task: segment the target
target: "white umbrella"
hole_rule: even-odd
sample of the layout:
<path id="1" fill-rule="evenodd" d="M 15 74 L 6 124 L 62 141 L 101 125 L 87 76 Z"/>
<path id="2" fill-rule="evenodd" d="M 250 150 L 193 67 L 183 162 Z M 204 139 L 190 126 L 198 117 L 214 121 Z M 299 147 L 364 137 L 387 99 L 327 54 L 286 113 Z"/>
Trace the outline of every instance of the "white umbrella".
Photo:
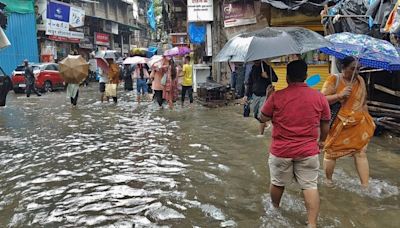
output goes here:
<path id="1" fill-rule="evenodd" d="M 133 56 L 135 57 L 130 57 L 126 58 L 123 62 L 123 64 L 128 65 L 146 64 L 147 64 L 148 60 L 147 58 L 138 56 Z"/>
<path id="2" fill-rule="evenodd" d="M 151 67 L 155 66 L 159 68 L 163 67 L 162 66 L 162 61 L 164 57 L 160 55 L 153 55 L 155 56 L 151 57 L 147 64 L 148 64 L 149 67 Z"/>

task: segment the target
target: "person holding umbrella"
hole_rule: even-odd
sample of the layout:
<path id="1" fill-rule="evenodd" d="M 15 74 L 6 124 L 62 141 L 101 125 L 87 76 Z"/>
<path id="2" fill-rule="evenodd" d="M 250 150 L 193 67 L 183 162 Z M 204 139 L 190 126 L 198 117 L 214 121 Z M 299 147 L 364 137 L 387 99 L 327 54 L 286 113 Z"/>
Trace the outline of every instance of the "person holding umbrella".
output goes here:
<path id="1" fill-rule="evenodd" d="M 342 73 L 337 76 L 331 76 L 325 82 L 321 91 L 326 97 L 331 105 L 339 101 L 341 105 L 336 117 L 333 121 L 329 134 L 324 146 L 324 168 L 326 176 L 326 185 L 333 187 L 334 183 L 332 178 L 337 159 L 348 156 L 353 156 L 362 188 L 367 188 L 369 180 L 369 166 L 366 153 L 369 142 L 374 134 L 375 126 L 373 119 L 368 112 L 368 108 L 366 103 L 367 97 L 367 92 L 365 83 L 362 77 L 358 75 L 358 68 L 356 59 L 350 56 L 345 58 L 341 62 Z"/>
<path id="2" fill-rule="evenodd" d="M 33 72 L 33 70 L 31 66 L 29 66 L 29 62 L 26 58 L 24 61 L 25 68 L 24 71 L 25 75 L 24 73 L 26 84 L 26 93 L 27 97 L 30 97 L 30 95 L 33 91 L 37 96 L 41 96 L 41 95 L 37 90 L 35 86 L 35 76 Z"/>
<path id="3" fill-rule="evenodd" d="M 79 90 L 79 85 L 87 78 L 89 71 L 89 65 L 83 57 L 79 55 L 70 55 L 64 59 L 59 63 L 60 69 L 60 74 L 61 76 L 67 84 L 67 96 L 70 100 L 73 107 L 77 105 Z"/>
<path id="4" fill-rule="evenodd" d="M 173 59 L 169 59 L 169 65 L 167 69 L 166 76 L 166 82 L 163 88 L 163 99 L 165 99 L 168 103 L 169 108 L 172 110 L 174 105 L 174 101 L 176 101 L 178 96 L 178 84 L 177 80 L 178 72 L 177 68 Z"/>
<path id="5" fill-rule="evenodd" d="M 144 64 L 138 64 L 133 74 L 133 78 L 136 79 L 137 87 L 137 101 L 139 105 L 142 99 L 142 96 L 148 95 L 148 90 L 147 79 L 151 78 L 150 77 L 147 70 L 143 65 Z"/>
<path id="6" fill-rule="evenodd" d="M 263 61 L 258 60 L 255 61 L 251 71 L 250 76 L 246 84 L 245 91 L 245 95 L 243 99 L 244 102 L 248 102 L 249 98 L 252 98 L 251 104 L 251 108 L 254 113 L 254 117 L 259 120 L 258 116 L 259 116 L 262 105 L 264 104 L 267 97 L 267 88 L 272 86 L 272 82 L 277 82 L 278 78 L 274 70 L 268 64 Z M 259 135 L 263 135 L 266 124 L 260 122 L 259 131 Z"/>

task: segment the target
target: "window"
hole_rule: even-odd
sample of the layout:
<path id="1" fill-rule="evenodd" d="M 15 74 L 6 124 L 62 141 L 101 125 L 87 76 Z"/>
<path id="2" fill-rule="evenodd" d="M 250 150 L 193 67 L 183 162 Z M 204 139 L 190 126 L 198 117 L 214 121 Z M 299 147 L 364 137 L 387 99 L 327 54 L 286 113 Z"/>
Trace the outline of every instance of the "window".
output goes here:
<path id="1" fill-rule="evenodd" d="M 57 71 L 57 67 L 52 64 L 50 64 L 46 66 L 45 69 L 46 70 L 53 71 Z"/>

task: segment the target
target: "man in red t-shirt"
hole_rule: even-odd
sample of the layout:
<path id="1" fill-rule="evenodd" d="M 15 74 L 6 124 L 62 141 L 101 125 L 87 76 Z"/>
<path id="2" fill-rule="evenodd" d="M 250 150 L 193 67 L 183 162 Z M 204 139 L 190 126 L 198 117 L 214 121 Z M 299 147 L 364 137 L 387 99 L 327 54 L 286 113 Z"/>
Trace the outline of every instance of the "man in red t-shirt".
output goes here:
<path id="1" fill-rule="evenodd" d="M 287 69 L 287 81 L 289 85 L 286 89 L 273 93 L 264 105 L 261 111 L 260 120 L 264 122 L 271 120 L 273 125 L 272 142 L 270 149 L 269 163 L 271 179 L 270 191 L 272 202 L 275 207 L 279 207 L 280 202 L 285 186 L 291 183 L 293 179 L 297 181 L 302 188 L 308 215 L 308 225 L 315 228 L 319 211 L 319 195 L 317 187 L 318 174 L 319 170 L 319 159 L 318 155 L 328 134 L 329 128 L 329 121 L 331 117 L 328 101 L 321 93 L 308 87 L 304 82 L 307 77 L 307 64 L 302 60 L 297 60 L 288 64 Z"/>

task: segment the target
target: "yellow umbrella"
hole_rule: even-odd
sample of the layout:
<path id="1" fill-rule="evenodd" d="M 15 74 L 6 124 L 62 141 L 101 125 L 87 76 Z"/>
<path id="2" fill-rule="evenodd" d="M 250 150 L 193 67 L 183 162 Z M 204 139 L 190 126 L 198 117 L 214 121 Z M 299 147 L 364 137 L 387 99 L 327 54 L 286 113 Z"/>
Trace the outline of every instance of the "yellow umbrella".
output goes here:
<path id="1" fill-rule="evenodd" d="M 70 83 L 79 84 L 84 81 L 87 77 L 88 75 L 89 65 L 82 56 L 78 55 L 68 55 L 68 57 L 67 57 L 59 63 L 60 69 L 60 73 L 65 82 Z"/>

